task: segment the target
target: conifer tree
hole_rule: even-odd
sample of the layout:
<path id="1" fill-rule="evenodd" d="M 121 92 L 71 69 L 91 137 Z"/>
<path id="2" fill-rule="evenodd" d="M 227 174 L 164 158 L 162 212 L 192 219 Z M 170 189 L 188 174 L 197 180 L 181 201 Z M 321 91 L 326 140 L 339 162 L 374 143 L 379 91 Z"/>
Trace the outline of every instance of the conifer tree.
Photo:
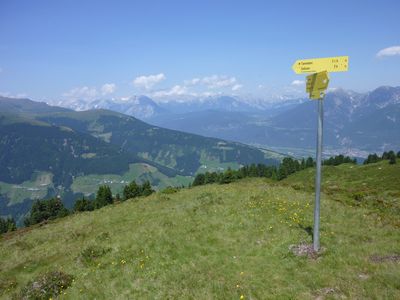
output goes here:
<path id="1" fill-rule="evenodd" d="M 16 224 L 14 219 L 10 217 L 5 219 L 0 217 L 0 235 L 1 233 L 5 233 L 7 232 L 16 230 Z"/>
<path id="2" fill-rule="evenodd" d="M 396 164 L 396 156 L 394 152 L 395 151 L 389 151 L 388 155 L 389 163 L 390 164 Z"/>
<path id="3" fill-rule="evenodd" d="M 140 195 L 143 196 L 147 196 L 151 195 L 154 191 L 152 188 L 152 187 L 149 181 L 147 179 L 142 185 L 140 189 L 141 190 Z"/>
<path id="4" fill-rule="evenodd" d="M 94 202 L 93 200 L 89 200 L 84 197 L 81 198 L 83 199 L 79 199 L 75 202 L 73 210 L 76 212 L 89 211 L 95 210 L 94 209 L 95 207 Z"/>
<path id="5" fill-rule="evenodd" d="M 125 186 L 123 192 L 123 196 L 124 200 L 137 197 L 141 195 L 141 189 L 139 185 L 134 181 L 131 182 L 131 183 Z"/>
<path id="6" fill-rule="evenodd" d="M 194 180 L 192 186 L 204 185 L 205 183 L 205 175 L 202 173 L 196 175 Z"/>
<path id="7" fill-rule="evenodd" d="M 69 212 L 64 206 L 61 199 L 56 197 L 57 198 L 53 198 L 46 200 L 38 200 L 34 202 L 31 209 L 30 214 L 24 221 L 25 225 L 27 226 L 39 223 L 43 221 L 63 217 L 69 214 Z"/>
<path id="8" fill-rule="evenodd" d="M 112 193 L 110 187 L 106 185 L 103 185 L 99 187 L 99 188 L 96 195 L 95 206 L 96 208 L 100 208 L 102 207 L 113 203 Z"/>

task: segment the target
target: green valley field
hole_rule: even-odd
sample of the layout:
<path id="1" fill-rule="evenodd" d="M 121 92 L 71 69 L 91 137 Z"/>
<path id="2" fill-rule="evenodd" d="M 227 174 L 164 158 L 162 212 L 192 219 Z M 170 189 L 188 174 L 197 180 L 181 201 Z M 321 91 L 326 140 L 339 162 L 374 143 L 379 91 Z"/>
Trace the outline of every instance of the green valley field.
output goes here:
<path id="1" fill-rule="evenodd" d="M 309 257 L 295 255 L 291 250 L 294 245 L 312 242 L 310 233 L 313 215 L 313 169 L 306 169 L 278 182 L 269 179 L 249 178 L 225 185 L 215 184 L 183 189 L 175 193 L 158 192 L 150 196 L 108 206 L 92 212 L 80 213 L 3 235 L 0 242 L 0 298 L 24 298 L 42 274 L 51 271 L 60 271 L 73 276 L 70 286 L 61 290 L 60 299 L 400 299 L 400 164 L 390 165 L 386 160 L 378 163 L 359 166 L 348 164 L 324 167 L 321 215 L 321 253 Z"/>

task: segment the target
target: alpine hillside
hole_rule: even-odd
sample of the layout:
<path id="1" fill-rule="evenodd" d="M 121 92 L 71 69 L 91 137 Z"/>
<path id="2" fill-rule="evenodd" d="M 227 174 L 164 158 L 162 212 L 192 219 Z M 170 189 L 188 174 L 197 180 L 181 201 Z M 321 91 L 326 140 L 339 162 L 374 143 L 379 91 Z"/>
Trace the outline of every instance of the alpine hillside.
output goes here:
<path id="1" fill-rule="evenodd" d="M 2 214 L 21 217 L 28 211 L 33 199 L 60 195 L 69 208 L 78 196 L 90 196 L 96 191 L 99 185 L 106 183 L 110 185 L 114 193 L 122 191 L 123 186 L 134 179 L 140 181 L 149 180 L 152 185 L 160 188 L 170 185 L 180 186 L 189 184 L 196 173 L 208 170 L 223 170 L 228 167 L 237 168 L 241 165 L 253 163 L 263 163 L 276 164 L 281 156 L 274 153 L 257 149 L 243 144 L 166 129 L 147 124 L 133 117 L 107 110 L 75 111 L 25 99 L 12 99 L 2 97 L 0 101 L 0 205 Z"/>

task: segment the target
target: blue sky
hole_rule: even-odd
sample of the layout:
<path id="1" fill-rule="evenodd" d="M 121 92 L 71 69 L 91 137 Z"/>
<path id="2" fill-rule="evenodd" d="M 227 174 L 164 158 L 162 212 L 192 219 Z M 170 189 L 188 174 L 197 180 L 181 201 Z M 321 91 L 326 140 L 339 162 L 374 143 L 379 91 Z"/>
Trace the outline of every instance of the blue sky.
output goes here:
<path id="1" fill-rule="evenodd" d="M 290 67 L 296 59 L 344 55 L 350 55 L 350 72 L 331 74 L 331 87 L 341 87 L 362 92 L 384 85 L 400 86 L 400 1 L 189 1 L 36 1 L 0 0 L 0 93 L 15 96 L 23 94 L 37 100 L 65 98 L 127 97 L 136 94 L 146 94 L 161 98 L 219 93 L 249 95 L 267 98 L 274 95 L 295 93 L 304 89 L 300 81 L 304 80 L 304 76 L 294 74 Z M 390 47 L 395 47 L 386 50 L 377 57 L 377 52 Z"/>

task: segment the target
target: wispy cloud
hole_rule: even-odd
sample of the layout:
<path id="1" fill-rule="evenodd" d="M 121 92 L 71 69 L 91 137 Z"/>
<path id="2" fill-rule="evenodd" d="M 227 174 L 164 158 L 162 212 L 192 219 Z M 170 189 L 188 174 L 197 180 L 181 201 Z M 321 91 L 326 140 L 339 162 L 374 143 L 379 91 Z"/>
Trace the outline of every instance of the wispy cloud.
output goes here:
<path id="1" fill-rule="evenodd" d="M 149 90 L 155 85 L 166 79 L 166 77 L 163 73 L 159 73 L 159 74 L 145 76 L 145 75 L 140 76 L 135 78 L 133 81 L 134 86 L 144 89 Z"/>
<path id="2" fill-rule="evenodd" d="M 199 84 L 201 81 L 201 79 L 199 78 L 195 78 L 188 80 L 184 80 L 184 84 L 187 86 L 191 86 Z"/>
<path id="3" fill-rule="evenodd" d="M 304 85 L 305 83 L 305 81 L 301 80 L 296 80 L 292 81 L 291 85 L 294 86 L 295 86 L 299 87 Z"/>
<path id="4" fill-rule="evenodd" d="M 73 88 L 66 92 L 62 94 L 63 97 L 72 100 L 78 100 L 76 99 L 90 101 L 100 97 L 112 94 L 116 91 L 117 86 L 113 83 L 104 83 L 100 88 L 85 86 L 77 87 Z"/>
<path id="5" fill-rule="evenodd" d="M 206 76 L 202 78 L 195 78 L 187 80 L 184 81 L 184 85 L 189 87 L 194 86 L 203 86 L 207 88 L 208 89 L 214 89 L 229 88 L 233 90 L 231 91 L 236 91 L 243 87 L 238 81 L 235 77 L 231 76 L 214 74 L 210 76 Z"/>
<path id="6" fill-rule="evenodd" d="M 209 88 L 212 89 L 218 88 L 231 87 L 237 84 L 237 79 L 234 77 L 230 77 L 223 75 L 214 75 L 206 77 L 205 77 L 200 81 Z"/>
<path id="7" fill-rule="evenodd" d="M 116 84 L 112 83 L 108 83 L 104 84 L 101 88 L 101 91 L 102 95 L 106 95 L 114 93 L 116 89 Z"/>
<path id="8" fill-rule="evenodd" d="M 225 94 L 223 93 L 235 92 L 239 91 L 243 86 L 235 77 L 231 76 L 214 74 L 209 76 L 201 77 L 195 77 L 191 79 L 184 80 L 182 84 L 175 85 L 170 88 L 153 91 L 149 89 L 149 96 L 156 98 L 161 101 L 173 98 L 176 100 L 191 100 L 195 98 L 201 98 L 215 96 Z M 140 81 L 146 81 L 142 77 Z"/>
<path id="9" fill-rule="evenodd" d="M 400 46 L 393 46 L 391 47 L 385 48 L 380 50 L 376 55 L 379 58 L 390 56 L 393 56 L 400 55 Z"/>
<path id="10" fill-rule="evenodd" d="M 84 86 L 82 87 L 77 87 L 70 90 L 62 95 L 63 97 L 71 99 L 94 100 L 98 95 L 98 93 L 96 89 L 97 88 L 92 87 Z"/>
<path id="11" fill-rule="evenodd" d="M 240 90 L 243 86 L 244 85 L 238 84 L 234 84 L 236 85 L 232 86 L 232 91 L 236 91 Z"/>
<path id="12" fill-rule="evenodd" d="M 8 92 L 0 92 L 0 96 L 10 98 L 26 98 L 29 96 L 25 93 L 19 93 L 15 94 Z"/>
<path id="13" fill-rule="evenodd" d="M 186 95 L 188 94 L 188 90 L 185 86 L 177 85 L 176 85 L 172 87 L 172 88 L 164 90 L 160 90 L 155 92 L 151 94 L 151 96 L 157 98 L 175 96 L 181 96 Z"/>

